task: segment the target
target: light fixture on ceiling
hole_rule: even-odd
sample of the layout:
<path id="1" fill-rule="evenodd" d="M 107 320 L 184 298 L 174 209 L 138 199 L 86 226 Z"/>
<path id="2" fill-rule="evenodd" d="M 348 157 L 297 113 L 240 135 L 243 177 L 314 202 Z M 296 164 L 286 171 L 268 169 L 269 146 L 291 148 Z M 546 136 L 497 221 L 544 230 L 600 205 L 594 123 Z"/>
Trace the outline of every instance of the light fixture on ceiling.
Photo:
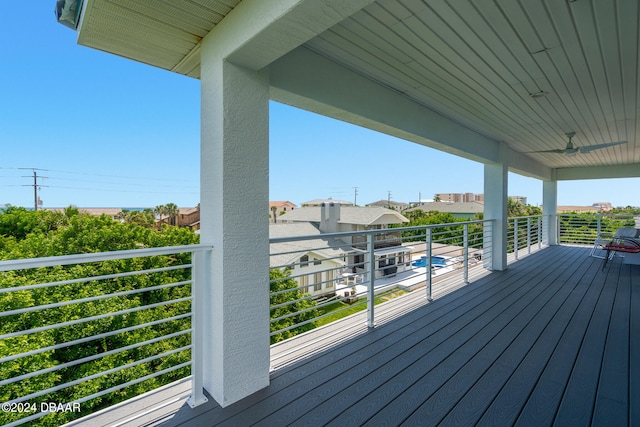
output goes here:
<path id="1" fill-rule="evenodd" d="M 547 95 L 548 95 L 548 93 L 543 91 L 537 91 L 539 92 L 531 93 L 530 92 L 529 96 L 534 99 L 536 99 L 544 97 Z"/>
<path id="2" fill-rule="evenodd" d="M 57 0 L 56 5 L 54 12 L 56 16 L 58 22 L 70 28 L 75 30 L 78 26 L 83 0 Z"/>

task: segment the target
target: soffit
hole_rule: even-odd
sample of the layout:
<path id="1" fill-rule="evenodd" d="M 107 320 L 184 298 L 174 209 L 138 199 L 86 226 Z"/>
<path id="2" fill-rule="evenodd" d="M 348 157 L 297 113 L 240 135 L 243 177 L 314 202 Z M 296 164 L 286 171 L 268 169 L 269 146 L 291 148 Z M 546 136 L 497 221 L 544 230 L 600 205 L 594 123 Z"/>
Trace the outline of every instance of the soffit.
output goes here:
<path id="1" fill-rule="evenodd" d="M 200 73 L 199 42 L 239 4 L 242 0 L 174 0 L 168 1 L 146 0 L 94 0 L 86 2 L 78 40 L 80 44 L 192 77 L 198 78 Z"/>
<path id="2" fill-rule="evenodd" d="M 640 143 L 638 125 L 640 87 L 638 77 L 639 6 L 636 0 L 591 1 L 587 0 L 530 0 L 518 2 L 510 0 L 378 0 L 306 42 L 304 46 L 335 62 L 451 119 L 493 140 L 506 142 L 511 150 L 520 153 L 565 148 L 565 132 L 575 131 L 574 144 L 581 147 L 626 140 L 626 144 L 569 157 L 561 154 L 529 154 L 523 155 L 549 168 L 577 168 L 640 164 Z M 199 41 L 240 4 L 240 0 L 86 0 L 78 43 L 199 79 Z M 535 99 L 529 95 L 543 91 L 547 96 Z"/>
<path id="3" fill-rule="evenodd" d="M 506 142 L 515 152 L 564 149 L 567 142 L 566 132 L 576 131 L 573 144 L 580 147 L 626 140 L 627 144 L 570 156 L 553 153 L 525 155 L 551 168 L 614 165 L 640 163 L 640 151 L 638 135 L 638 4 L 637 0 L 595 1 L 528 0 L 521 2 L 510 0 L 379 0 L 304 45 L 316 52 L 460 123 L 494 140 Z M 547 95 L 534 99 L 529 95 L 543 91 Z"/>

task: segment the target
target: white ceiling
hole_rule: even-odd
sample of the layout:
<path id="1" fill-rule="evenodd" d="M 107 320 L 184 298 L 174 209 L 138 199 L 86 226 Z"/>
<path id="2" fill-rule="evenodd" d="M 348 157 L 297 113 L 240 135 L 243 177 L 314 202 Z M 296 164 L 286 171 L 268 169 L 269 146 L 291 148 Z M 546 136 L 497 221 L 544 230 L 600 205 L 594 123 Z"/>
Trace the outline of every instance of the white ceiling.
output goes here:
<path id="1" fill-rule="evenodd" d="M 638 125 L 640 85 L 638 81 L 639 7 L 637 0 L 377 0 L 307 41 L 304 47 L 419 104 L 436 111 L 492 140 L 506 142 L 512 151 L 525 152 L 565 148 L 567 140 L 565 133 L 574 131 L 573 144 L 582 147 L 624 140 L 629 143 L 569 157 L 553 153 L 525 155 L 551 169 L 622 165 L 640 177 L 640 142 Z M 79 33 L 79 43 L 197 78 L 199 74 L 199 41 L 239 4 L 242 0 L 175 0 L 171 1 L 129 0 L 85 0 L 85 13 Z M 545 96 L 533 99 L 530 95 L 543 91 Z"/>

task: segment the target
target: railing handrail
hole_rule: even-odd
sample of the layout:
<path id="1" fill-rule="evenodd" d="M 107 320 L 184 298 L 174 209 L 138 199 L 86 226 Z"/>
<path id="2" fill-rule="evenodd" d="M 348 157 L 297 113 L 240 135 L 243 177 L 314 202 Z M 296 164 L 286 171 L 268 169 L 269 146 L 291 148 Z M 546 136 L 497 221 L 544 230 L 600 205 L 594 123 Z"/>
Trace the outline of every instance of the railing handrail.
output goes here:
<path id="1" fill-rule="evenodd" d="M 458 222 L 437 224 L 429 224 L 416 226 L 379 229 L 353 231 L 349 232 L 338 232 L 296 236 L 274 237 L 269 239 L 269 244 L 297 241 L 311 240 L 321 238 L 325 239 L 332 237 L 342 237 L 359 236 L 371 234 L 381 234 L 393 232 L 398 232 L 422 230 L 429 228 L 437 228 L 451 226 L 461 226 L 467 224 L 479 224 L 492 221 L 494 221 L 490 219 L 463 221 Z"/>
<path id="2" fill-rule="evenodd" d="M 80 254 L 11 260 L 0 261 L 0 272 L 15 270 L 66 265 L 79 264 L 112 260 L 127 259 L 171 254 L 187 252 L 199 252 L 213 249 L 211 245 L 197 244 L 195 245 L 169 246 L 105 252 Z"/>

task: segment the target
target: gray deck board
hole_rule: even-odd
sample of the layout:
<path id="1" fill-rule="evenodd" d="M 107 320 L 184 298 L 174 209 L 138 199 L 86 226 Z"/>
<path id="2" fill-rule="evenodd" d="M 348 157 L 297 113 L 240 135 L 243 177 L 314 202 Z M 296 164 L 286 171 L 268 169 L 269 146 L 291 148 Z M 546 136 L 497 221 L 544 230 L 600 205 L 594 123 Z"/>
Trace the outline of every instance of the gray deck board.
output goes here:
<path id="1" fill-rule="evenodd" d="M 443 291 L 434 286 L 434 302 L 426 301 L 424 290 L 417 290 L 376 308 L 377 328 L 368 330 L 364 312 L 272 347 L 271 386 L 223 410 L 213 401 L 194 409 L 176 400 L 159 411 L 136 418 L 139 426 L 219 426 L 418 425 L 640 425 L 640 266 L 622 264 L 619 257 L 602 271 L 602 261 L 587 256 L 590 248 L 561 246 L 540 250 L 510 265 L 508 270 L 476 277 L 467 285 L 443 282 Z"/>
<path id="2" fill-rule="evenodd" d="M 640 363 L 636 363 L 640 358 L 640 272 L 636 268 L 635 274 L 631 274 L 630 280 L 631 294 L 630 300 L 629 343 L 629 396 L 630 400 L 629 405 L 629 425 L 640 426 Z"/>
<path id="3" fill-rule="evenodd" d="M 531 336 L 532 345 L 520 364 L 513 371 L 506 370 L 511 376 L 499 392 L 489 396 L 493 400 L 477 423 L 481 425 L 510 425 L 516 422 L 524 406 L 530 404 L 528 412 L 532 418 L 548 415 L 549 410 L 562 394 L 558 392 L 555 396 L 549 391 L 540 388 L 532 394 L 533 390 L 540 378 L 544 378 L 544 369 L 555 368 L 561 372 L 563 367 L 572 365 L 573 361 L 555 366 L 553 361 L 566 362 L 570 355 L 571 343 L 568 339 L 575 336 L 576 320 L 575 313 L 580 304 L 584 304 L 590 297 L 594 304 L 599 294 L 598 290 L 590 286 L 590 278 L 600 267 L 595 265 L 584 265 L 591 263 L 587 258 L 574 264 L 580 268 L 565 285 L 565 297 L 561 306 L 552 318 L 547 318 L 548 323 L 538 336 Z M 558 372 L 551 369 L 548 378 L 552 381 L 558 378 Z M 540 419 L 532 424 L 545 425 Z M 546 418 L 545 423 L 549 424 L 550 420 Z M 567 297 L 566 290 L 571 291 Z M 553 409 L 551 420 L 555 414 Z M 571 327 L 573 321 L 574 328 Z"/>
<path id="4" fill-rule="evenodd" d="M 619 275 L 614 303 L 612 309 L 610 321 L 606 339 L 601 372 L 596 397 L 593 418 L 594 424 L 628 425 L 628 417 L 629 377 L 628 367 L 629 363 L 629 325 L 630 303 L 630 271 L 623 268 Z"/>
<path id="5" fill-rule="evenodd" d="M 476 383 L 464 395 L 442 421 L 441 425 L 460 425 L 464 423 L 500 425 L 508 425 L 513 424 L 534 384 L 539 374 L 546 364 L 547 359 L 558 343 L 564 329 L 554 325 L 568 323 L 576 308 L 586 291 L 586 286 L 579 287 L 579 275 L 575 272 L 584 269 L 585 260 L 572 265 L 577 269 L 566 269 L 574 283 L 568 280 L 565 286 L 553 296 L 550 304 L 546 304 L 535 316 L 510 345 L 493 363 Z"/>
<path id="6" fill-rule="evenodd" d="M 442 366 L 437 366 L 409 388 L 391 404 L 386 407 L 369 421 L 372 425 L 389 423 L 394 420 L 404 420 L 409 425 L 435 425 L 458 401 L 490 365 L 511 343 L 518 332 L 522 330 L 522 324 L 532 317 L 536 312 L 544 307 L 556 290 L 551 287 L 537 287 L 521 286 L 507 298 L 500 298 L 492 308 L 474 320 L 474 326 L 483 328 L 476 332 L 470 327 L 465 328 L 472 334 L 460 348 L 448 355 Z M 545 279 L 544 274 L 524 278 L 526 282 Z M 548 269 L 546 275 L 553 274 L 555 270 Z M 413 409 L 413 403 L 419 403 L 420 407 Z M 392 410 L 393 405 L 402 411 Z"/>
<path id="7" fill-rule="evenodd" d="M 593 413 L 593 408 L 602 364 L 602 360 L 611 313 L 617 287 L 617 277 L 615 273 L 619 271 L 619 264 L 612 265 L 605 271 L 606 276 L 600 297 L 594 309 L 564 394 L 554 422 L 561 424 L 573 423 L 579 425 L 585 425 L 590 423 Z"/>

